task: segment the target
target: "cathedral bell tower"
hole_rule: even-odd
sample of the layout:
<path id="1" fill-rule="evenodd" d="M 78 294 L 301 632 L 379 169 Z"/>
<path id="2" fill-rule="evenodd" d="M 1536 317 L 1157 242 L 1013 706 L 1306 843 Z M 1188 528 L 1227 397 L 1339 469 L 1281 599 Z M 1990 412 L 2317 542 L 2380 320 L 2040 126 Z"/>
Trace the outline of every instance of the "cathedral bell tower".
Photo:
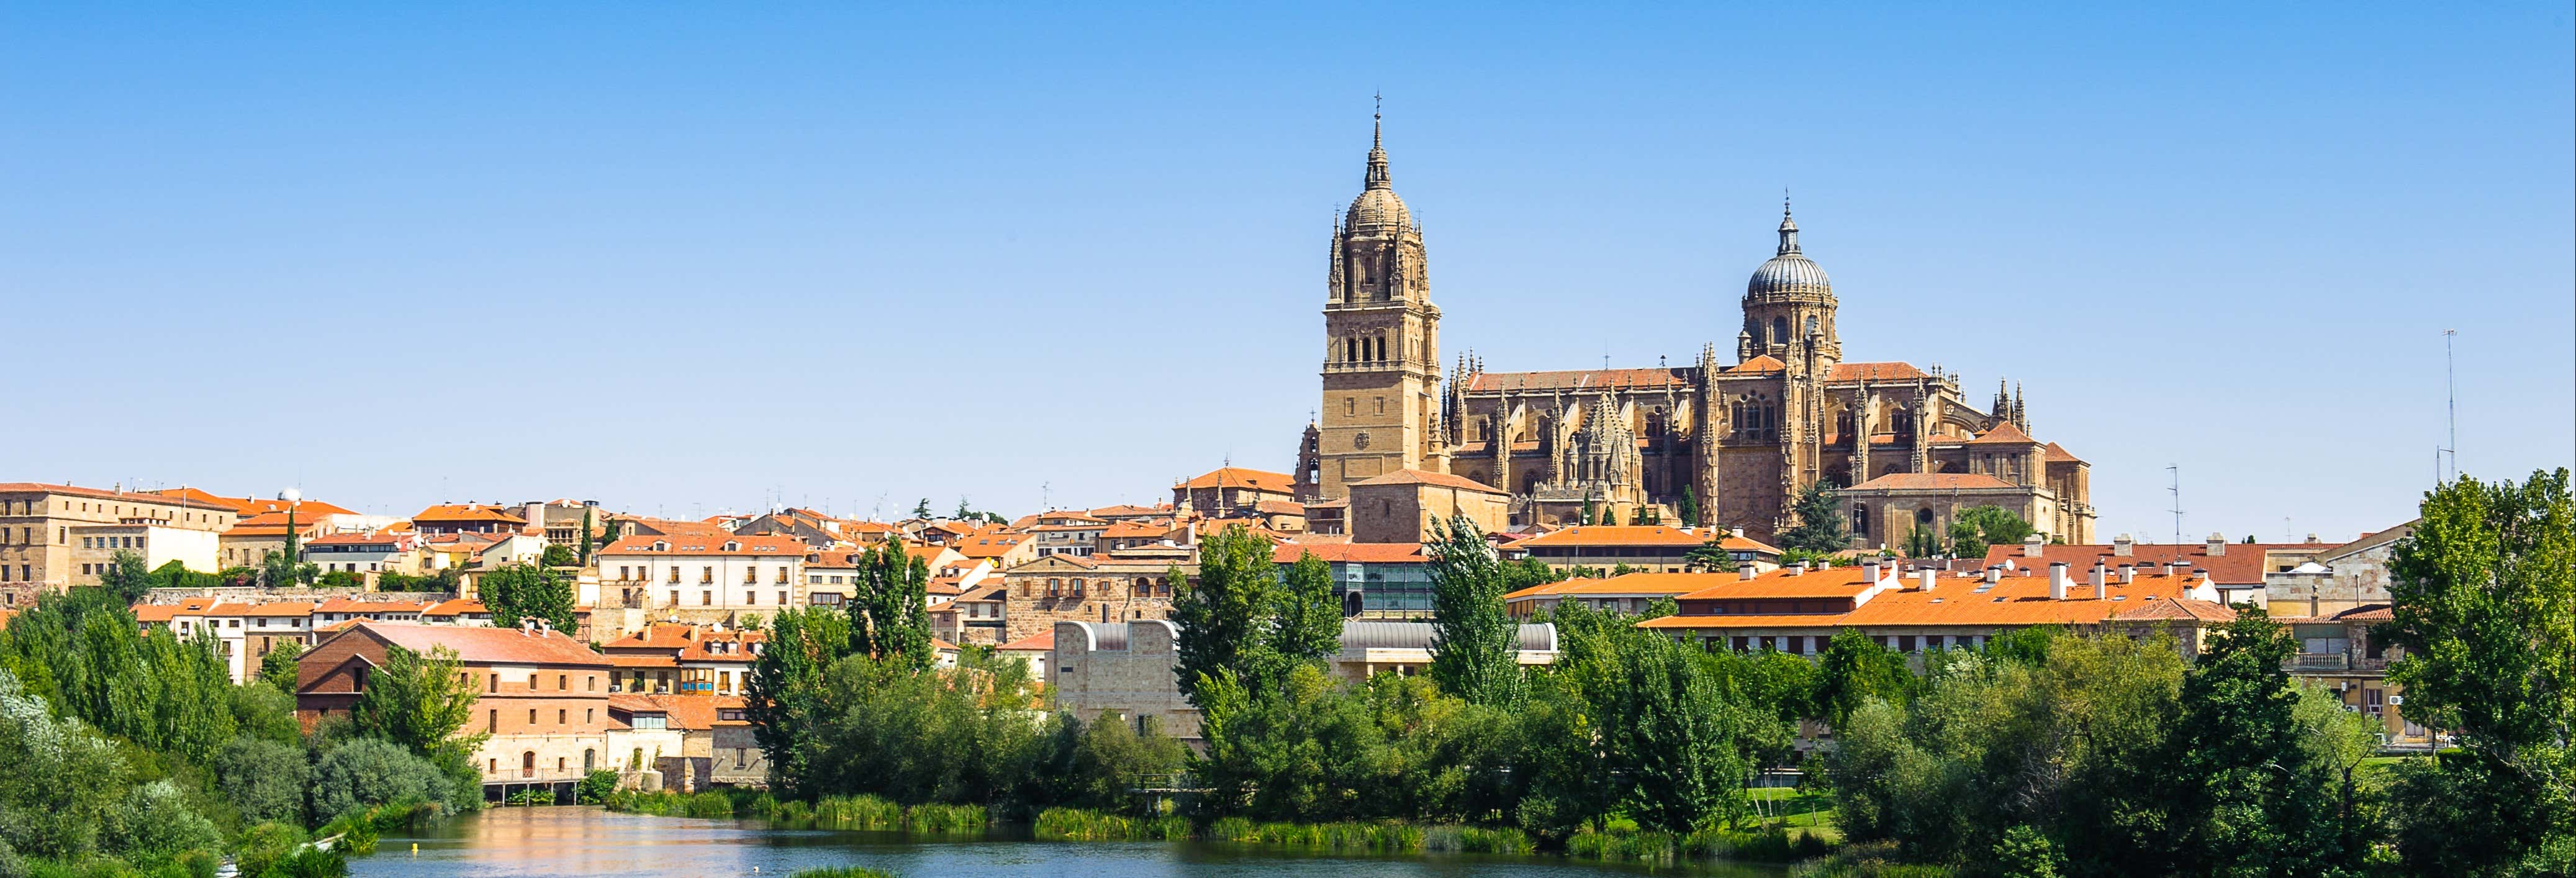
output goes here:
<path id="1" fill-rule="evenodd" d="M 1404 202 L 1392 190 L 1386 153 L 1382 148 L 1382 115 L 1369 154 L 1363 190 L 1352 202 L 1332 233 L 1325 320 L 1326 350 L 1321 372 L 1323 389 L 1317 436 L 1320 480 L 1317 493 L 1325 500 L 1347 497 L 1346 485 L 1400 469 L 1446 470 L 1446 444 L 1440 441 L 1437 328 L 1440 310 L 1430 302 L 1421 231 Z"/>

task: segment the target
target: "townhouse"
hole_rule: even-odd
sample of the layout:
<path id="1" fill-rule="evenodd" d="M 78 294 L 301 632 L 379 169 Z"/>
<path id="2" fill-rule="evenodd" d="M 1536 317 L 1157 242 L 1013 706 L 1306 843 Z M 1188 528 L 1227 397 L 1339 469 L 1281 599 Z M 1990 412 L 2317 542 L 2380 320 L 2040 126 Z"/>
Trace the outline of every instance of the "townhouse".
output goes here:
<path id="1" fill-rule="evenodd" d="M 802 541 L 782 536 L 681 534 L 672 536 L 627 536 L 594 553 L 594 563 L 599 571 L 601 608 L 649 609 L 654 616 L 688 622 L 747 628 L 779 610 L 808 603 L 803 567 L 810 548 Z"/>
<path id="2" fill-rule="evenodd" d="M 455 652 L 462 676 L 478 685 L 473 718 L 457 734 L 486 736 L 471 758 L 481 774 L 487 800 L 498 801 L 522 789 L 552 789 L 560 802 L 572 799 L 575 785 L 590 770 L 607 767 L 611 663 L 564 633 L 536 627 L 508 628 L 439 626 L 357 620 L 301 656 L 296 690 L 298 717 L 308 730 L 326 718 L 346 715 L 367 689 L 372 671 L 386 666 L 390 650 L 398 647 L 425 656 L 442 647 Z"/>

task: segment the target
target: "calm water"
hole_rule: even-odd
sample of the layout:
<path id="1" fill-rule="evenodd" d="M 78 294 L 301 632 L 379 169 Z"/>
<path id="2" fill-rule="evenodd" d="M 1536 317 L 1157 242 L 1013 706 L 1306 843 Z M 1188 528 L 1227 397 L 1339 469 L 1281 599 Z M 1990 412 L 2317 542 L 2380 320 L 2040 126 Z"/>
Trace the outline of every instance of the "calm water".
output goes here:
<path id="1" fill-rule="evenodd" d="M 785 876 L 801 868 L 861 864 L 911 878 L 943 875 L 1131 878 L 1249 876 L 1452 876 L 1480 878 L 1569 878 L 1646 872 L 1572 862 L 1560 858 L 1430 854 L 1400 857 L 1302 856 L 1230 845 L 1161 843 L 1062 843 L 996 840 L 930 841 L 884 833 L 765 829 L 758 822 L 651 817 L 611 813 L 592 807 L 500 808 L 451 822 L 424 836 L 385 836 L 376 855 L 351 862 L 354 878 L 415 878 L 419 876 L 548 876 L 591 875 L 651 878 L 658 876 Z M 1777 878 L 1783 870 L 1748 867 L 1665 869 L 1662 874 L 1748 878 Z"/>

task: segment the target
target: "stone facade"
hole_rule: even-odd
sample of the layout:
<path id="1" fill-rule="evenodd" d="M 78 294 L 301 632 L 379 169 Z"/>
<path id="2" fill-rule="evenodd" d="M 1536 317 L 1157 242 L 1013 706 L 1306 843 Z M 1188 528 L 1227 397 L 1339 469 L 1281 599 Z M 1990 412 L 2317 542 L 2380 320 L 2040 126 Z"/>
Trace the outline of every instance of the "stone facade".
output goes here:
<path id="1" fill-rule="evenodd" d="M 32 603 L 37 593 L 95 581 L 95 568 L 85 581 L 73 556 L 80 542 L 73 528 L 98 525 L 139 525 L 219 533 L 231 527 L 239 518 L 237 511 L 190 504 L 184 497 L 37 483 L 0 483 L 0 608 Z"/>
<path id="2" fill-rule="evenodd" d="M 1098 722 L 1107 714 L 1132 724 L 1140 717 L 1151 717 L 1163 734 L 1192 743 L 1200 738 L 1199 713 L 1179 692 L 1175 675 L 1177 630 L 1170 622 L 1156 618 L 1119 623 L 1061 622 L 1054 625 L 1054 644 L 1048 659 L 1056 704 L 1086 722 Z"/>
<path id="3" fill-rule="evenodd" d="M 1820 479 L 1851 487 L 1891 473 L 1978 473 L 1986 451 L 1967 444 L 2008 424 L 2026 435 L 2028 416 L 2018 392 L 2003 388 L 1985 408 L 1970 403 L 1957 376 L 1901 362 L 1845 362 L 1836 326 L 1838 301 L 1823 271 L 1803 254 L 1797 226 L 1784 209 L 1775 254 L 1748 282 L 1731 364 L 1710 343 L 1691 364 L 1544 372 L 1493 372 L 1471 354 L 1438 375 L 1438 308 L 1430 302 L 1420 228 L 1391 188 L 1382 140 L 1370 152 L 1366 187 L 1334 230 L 1327 292 L 1321 410 L 1300 441 L 1296 475 L 1300 500 L 1340 501 L 1354 483 L 1401 469 L 1447 472 L 1503 490 L 1511 499 L 1511 522 L 1520 525 L 1572 523 L 1588 501 L 1633 523 L 1650 506 L 1660 522 L 1738 526 L 1766 541 L 1788 523 L 1793 492 Z M 2052 444 L 2034 443 L 2025 467 L 1996 477 L 2032 501 L 2035 528 L 2070 542 L 2090 542 L 2094 520 L 2084 462 Z M 1685 489 L 1696 495 L 1702 521 L 1682 522 L 1677 512 Z"/>
<path id="4" fill-rule="evenodd" d="M 1097 624 L 1170 618 L 1172 592 L 1171 568 L 1178 565 L 1185 576 L 1196 574 L 1196 563 L 1177 563 L 1163 559 L 1133 560 L 1060 554 L 1040 558 L 1004 573 L 1002 642 L 1014 641 L 1056 628 L 1061 622 L 1088 622 Z"/>
<path id="5" fill-rule="evenodd" d="M 1456 516 L 1465 515 L 1488 534 L 1506 530 L 1511 498 L 1497 489 L 1454 475 L 1407 469 L 1349 484 L 1349 534 L 1353 542 L 1417 544 L 1437 539 L 1438 528 Z"/>

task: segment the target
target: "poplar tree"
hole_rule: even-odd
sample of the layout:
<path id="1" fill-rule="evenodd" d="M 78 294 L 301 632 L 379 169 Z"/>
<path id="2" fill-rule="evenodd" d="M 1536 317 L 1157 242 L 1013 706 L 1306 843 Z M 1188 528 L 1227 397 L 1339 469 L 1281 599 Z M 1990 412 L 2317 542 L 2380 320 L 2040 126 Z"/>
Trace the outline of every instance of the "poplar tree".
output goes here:
<path id="1" fill-rule="evenodd" d="M 1181 692 L 1196 706 L 1206 707 L 1199 702 L 1201 681 L 1227 676 L 1250 683 L 1272 660 L 1270 653 L 1274 593 L 1279 589 L 1277 564 L 1272 559 L 1273 543 L 1237 523 L 1201 543 L 1199 573 L 1194 579 L 1173 569 L 1174 592 L 1171 619 L 1180 630 L 1174 673 Z"/>
<path id="2" fill-rule="evenodd" d="M 849 653 L 854 639 L 851 615 L 826 607 L 791 608 L 771 616 L 765 626 L 766 641 L 745 677 L 745 714 L 769 767 L 771 787 L 801 797 L 816 795 L 808 744 L 815 743 L 820 725 L 830 720 L 823 684 L 824 671 Z"/>
<path id="3" fill-rule="evenodd" d="M 915 670 L 929 668 L 936 661 L 927 611 L 927 581 L 929 576 L 926 564 L 906 551 L 902 540 L 896 536 L 858 555 L 855 612 L 849 626 L 849 651 Z"/>
<path id="4" fill-rule="evenodd" d="M 1434 635 L 1430 676 L 1445 692 L 1479 705 L 1516 706 L 1525 694 L 1526 681 L 1517 661 L 1518 627 L 1507 615 L 1502 599 L 1506 580 L 1498 557 L 1474 521 L 1460 514 L 1439 528 L 1435 542 L 1425 546 L 1433 589 Z"/>
<path id="5" fill-rule="evenodd" d="M 1339 604 L 1333 593 L 1329 563 L 1309 552 L 1301 552 L 1299 559 L 1287 569 L 1278 598 L 1271 627 L 1271 647 L 1287 665 L 1322 662 L 1340 652 L 1343 621 Z"/>
<path id="6" fill-rule="evenodd" d="M 1684 526 L 1697 526 L 1701 524 L 1701 509 L 1693 487 L 1685 484 L 1677 511 Z"/>

